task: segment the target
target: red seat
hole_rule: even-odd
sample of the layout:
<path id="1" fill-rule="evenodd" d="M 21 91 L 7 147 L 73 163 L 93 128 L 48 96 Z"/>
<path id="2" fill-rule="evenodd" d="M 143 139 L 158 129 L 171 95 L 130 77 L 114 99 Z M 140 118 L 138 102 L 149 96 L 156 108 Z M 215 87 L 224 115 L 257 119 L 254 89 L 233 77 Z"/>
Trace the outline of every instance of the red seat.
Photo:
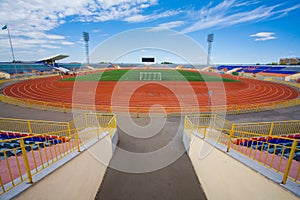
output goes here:
<path id="1" fill-rule="evenodd" d="M 22 133 L 21 136 L 24 137 L 26 137 L 30 135 L 26 133 Z"/>
<path id="2" fill-rule="evenodd" d="M 15 136 L 18 137 L 22 137 L 22 134 L 20 133 L 15 133 Z"/>
<path id="3" fill-rule="evenodd" d="M 52 136 L 50 135 L 46 135 L 45 137 L 47 140 L 52 139 Z"/>

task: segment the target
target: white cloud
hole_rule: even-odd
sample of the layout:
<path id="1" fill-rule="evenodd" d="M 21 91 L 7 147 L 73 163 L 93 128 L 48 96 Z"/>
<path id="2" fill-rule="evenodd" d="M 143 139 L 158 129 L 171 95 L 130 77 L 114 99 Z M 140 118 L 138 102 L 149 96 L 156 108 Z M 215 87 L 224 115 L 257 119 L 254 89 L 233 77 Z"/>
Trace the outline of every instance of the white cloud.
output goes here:
<path id="1" fill-rule="evenodd" d="M 166 29 L 170 29 L 179 27 L 185 24 L 185 22 L 183 21 L 174 21 L 170 22 L 159 24 L 158 28 Z"/>
<path id="2" fill-rule="evenodd" d="M 61 42 L 62 45 L 72 45 L 76 43 L 65 41 Z"/>
<path id="3" fill-rule="evenodd" d="M 58 46 L 46 44 L 44 44 L 40 46 L 43 48 L 53 49 L 57 49 L 61 47 Z"/>
<path id="4" fill-rule="evenodd" d="M 125 18 L 125 21 L 132 22 L 139 22 L 148 20 L 150 17 L 149 16 L 145 16 L 140 14 L 136 14 L 136 15 Z"/>
<path id="5" fill-rule="evenodd" d="M 98 0 L 99 6 L 100 4 L 103 9 L 109 9 L 115 6 L 117 6 L 121 5 L 130 7 L 131 6 L 141 5 L 143 7 L 147 7 L 149 5 L 156 5 L 158 1 L 156 0 Z"/>
<path id="6" fill-rule="evenodd" d="M 250 37 L 256 37 L 255 40 L 256 41 L 261 41 L 272 40 L 276 38 L 274 35 L 276 33 L 270 32 L 259 32 L 255 34 L 251 34 Z"/>
<path id="7" fill-rule="evenodd" d="M 163 23 L 158 25 L 158 26 L 151 29 L 151 31 L 158 31 L 166 29 L 171 29 L 180 27 L 184 25 L 186 23 L 183 21 L 173 21 L 171 22 Z"/>
<path id="8" fill-rule="evenodd" d="M 140 22 L 151 21 L 163 18 L 170 17 L 176 15 L 177 15 L 183 11 L 177 10 L 170 10 L 157 14 L 159 13 L 154 13 L 149 15 L 145 15 L 139 14 L 133 15 L 126 18 L 124 20 L 128 22 L 134 22 L 132 23 Z"/>
<path id="9" fill-rule="evenodd" d="M 197 11 L 189 13 L 196 19 L 194 23 L 188 27 L 183 30 L 184 33 L 192 32 L 206 29 L 211 28 L 220 28 L 230 26 L 247 22 L 252 22 L 281 17 L 296 9 L 300 8 L 300 4 L 290 7 L 286 8 L 282 8 L 283 4 L 277 4 L 272 6 L 262 5 L 258 2 L 241 0 L 242 1 L 234 0 L 225 0 L 213 7 L 211 4 Z M 256 6 L 250 6 L 254 4 Z"/>
<path id="10" fill-rule="evenodd" d="M 146 8 L 150 6 L 157 5 L 157 0 L 79 0 L 81 1 L 67 0 L 62 1 L 60 0 L 42 1 L 38 0 L 22 1 L 17 2 L 9 0 L 1 0 L 0 15 L 0 25 L 8 24 L 11 34 L 14 38 L 13 42 L 15 48 L 22 48 L 32 46 L 37 47 L 43 44 L 43 48 L 53 48 L 62 45 L 70 45 L 74 42 L 69 41 L 66 35 L 49 34 L 50 31 L 65 23 L 69 16 L 73 21 L 94 22 L 98 22 L 110 20 L 123 20 L 129 16 L 139 14 Z M 0 31 L 0 39 L 7 40 L 7 31 Z M 48 43 L 48 47 L 44 45 Z"/>

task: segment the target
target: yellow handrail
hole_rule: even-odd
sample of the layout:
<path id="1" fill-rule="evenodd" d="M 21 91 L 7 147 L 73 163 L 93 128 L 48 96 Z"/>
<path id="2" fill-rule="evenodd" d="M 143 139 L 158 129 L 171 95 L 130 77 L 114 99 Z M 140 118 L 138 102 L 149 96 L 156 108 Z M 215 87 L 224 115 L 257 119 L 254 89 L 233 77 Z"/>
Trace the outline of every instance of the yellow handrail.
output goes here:
<path id="1" fill-rule="evenodd" d="M 0 194 L 4 193 L 27 179 L 29 183 L 33 183 L 32 176 L 47 167 L 61 159 L 75 150 L 79 152 L 81 151 L 81 146 L 92 139 L 99 138 L 99 131 L 104 132 L 107 128 L 111 137 L 116 128 L 116 117 L 113 115 L 107 115 L 95 114 L 95 118 L 88 118 L 92 116 L 89 112 L 88 114 L 83 114 L 69 122 L 59 122 L 39 120 L 27 120 L 7 118 L 0 118 L 0 132 L 8 137 L 8 134 L 15 134 L 16 138 L 0 140 L 0 144 L 19 144 L 19 146 L 9 148 L 4 150 L 1 148 L 0 153 L 4 155 L 4 160 L 0 160 L 0 167 L 7 170 L 1 170 L 0 175 L 0 190 Z M 22 154 L 23 159 L 19 159 L 18 154 Z M 96 126 L 98 125 L 97 129 L 90 128 Z M 8 174 L 9 178 L 4 179 Z M 39 138 L 44 138 L 41 140 L 36 140 Z M 23 172 L 26 172 L 26 176 L 24 176 Z M 13 168 L 12 166 L 17 166 L 17 168 Z M 88 123 L 86 127 L 86 119 Z M 80 121 L 84 121 L 84 123 L 80 123 Z M 37 154 L 33 152 L 37 150 Z"/>
<path id="2" fill-rule="evenodd" d="M 148 107 L 137 107 L 131 106 L 130 108 L 123 106 L 94 105 L 76 104 L 70 103 L 52 102 L 36 101 L 38 100 L 16 98 L 3 95 L 0 95 L 0 101 L 11 104 L 25 107 L 38 109 L 45 110 L 52 110 L 62 112 L 69 112 L 73 109 L 84 110 L 95 110 L 99 112 L 110 113 L 115 112 L 125 112 L 136 113 L 139 118 L 143 113 L 148 113 L 149 109 Z M 226 112 L 230 114 L 236 114 L 252 112 L 256 112 L 281 108 L 298 105 L 300 104 L 300 99 L 296 98 L 297 99 L 270 102 L 254 104 L 234 105 L 207 106 L 199 106 L 193 105 L 185 107 L 164 107 L 163 111 L 162 109 L 157 110 L 158 113 L 167 111 L 167 114 L 177 114 L 199 112 L 205 113 L 218 112 Z"/>
<path id="3" fill-rule="evenodd" d="M 213 119 L 214 115 L 193 115 L 191 116 L 185 116 L 184 128 L 188 133 L 191 127 L 200 127 L 205 130 L 207 129 L 212 130 L 207 132 L 205 131 L 195 130 L 201 135 L 206 134 L 206 137 L 213 139 L 210 135 L 215 134 L 216 130 L 222 135 L 215 140 L 226 147 L 228 152 L 232 150 L 237 151 L 258 162 L 283 175 L 282 182 L 285 185 L 287 178 L 299 183 L 300 169 L 300 162 L 295 160 L 294 161 L 295 152 L 300 152 L 299 143 L 300 145 L 300 120 L 265 122 L 237 123 L 231 123 L 231 129 L 228 129 L 228 120 L 225 128 L 223 128 L 214 123 L 208 123 L 209 119 Z M 222 119 L 218 115 L 216 119 Z M 297 137 L 294 137 L 296 133 Z M 280 141 L 282 143 L 276 143 Z"/>

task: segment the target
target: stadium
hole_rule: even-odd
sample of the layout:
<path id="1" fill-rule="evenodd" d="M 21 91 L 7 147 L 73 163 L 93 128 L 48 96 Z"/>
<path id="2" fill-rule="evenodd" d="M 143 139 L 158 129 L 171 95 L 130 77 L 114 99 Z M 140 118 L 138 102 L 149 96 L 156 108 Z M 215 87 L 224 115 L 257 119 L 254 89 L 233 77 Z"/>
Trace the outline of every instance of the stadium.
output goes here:
<path id="1" fill-rule="evenodd" d="M 29 200 L 69 200 L 220 200 L 265 200 L 300 199 L 300 21 L 300 1 L 253 1 L 239 0 L 195 1 L 132 0 L 38 1 L 21 1 L 1 0 L 0 19 L 0 199 Z"/>
<path id="2" fill-rule="evenodd" d="M 196 109 L 203 112 L 209 111 L 208 107 L 222 111 L 235 112 L 233 111 L 246 112 L 252 109 L 262 110 L 279 107 L 288 104 L 297 104 L 299 93 L 297 89 L 280 83 L 257 80 L 226 74 L 218 74 L 213 72 L 201 71 L 194 69 L 159 68 L 147 69 L 132 68 L 116 68 L 99 69 L 92 72 L 89 71 L 66 76 L 62 78 L 57 76 L 40 79 L 35 79 L 13 84 L 3 89 L 2 92 L 7 98 L 11 97 L 22 102 L 23 101 L 30 102 L 34 105 L 55 105 L 62 108 L 91 107 L 95 106 L 96 110 L 100 112 L 106 112 L 112 109 L 115 111 L 123 110 L 127 105 L 131 111 L 147 112 L 152 105 L 156 103 L 163 105 L 167 113 L 185 112 L 187 113 Z M 96 82 L 95 94 L 89 97 L 84 96 L 78 99 L 74 99 L 74 89 L 77 85 L 81 85 L 82 89 L 94 87 Z M 113 93 L 116 89 L 116 82 L 123 90 L 119 91 L 114 103 L 111 102 Z M 141 87 L 132 94 L 128 93 L 133 86 L 142 83 Z M 176 88 L 176 94 L 168 88 Z M 127 103 L 127 96 L 130 96 L 130 101 Z M 207 105 L 210 100 L 213 105 Z M 77 93 L 84 93 L 78 89 Z M 190 95 L 187 91 L 191 88 Z M 196 93 L 195 97 L 190 96 Z M 218 98 L 218 102 L 213 100 Z M 226 97 L 223 96 L 225 91 Z M 209 92 L 213 93 L 211 96 Z"/>
<path id="3" fill-rule="evenodd" d="M 217 198 L 212 192 L 214 187 L 222 187 L 203 178 L 205 174 L 214 172 L 228 180 L 221 167 L 210 172 L 211 166 L 221 165 L 225 169 L 224 162 L 235 168 L 235 173 L 248 178 L 250 184 L 272 181 L 262 188 L 283 197 L 298 198 L 299 194 L 300 168 L 300 126 L 299 115 L 295 114 L 300 105 L 299 92 L 300 86 L 295 75 L 300 73 L 297 67 L 291 68 L 266 66 L 231 66 L 223 65 L 205 68 L 194 67 L 190 65 L 139 65 L 131 64 L 125 65 L 117 64 L 95 65 L 87 67 L 62 65 L 56 68 L 50 67 L 46 64 L 34 70 L 33 74 L 23 73 L 17 76 L 11 66 L 9 70 L 1 69 L 17 79 L 1 81 L 1 105 L 4 115 L 10 115 L 10 118 L 0 118 L 1 141 L 1 196 L 6 199 L 14 197 L 27 198 L 33 193 L 39 196 L 35 191 L 39 184 L 50 184 L 51 181 L 64 183 L 63 179 L 72 177 L 74 163 L 82 168 L 86 168 L 85 162 L 90 162 L 90 174 L 85 171 L 83 175 L 78 174 L 71 182 L 75 183 L 90 176 L 95 178 L 82 197 L 101 198 L 107 199 L 119 197 L 120 193 L 111 191 L 116 181 L 126 181 L 129 177 L 128 173 L 119 174 L 119 178 L 110 180 L 111 175 L 115 177 L 114 164 L 119 156 L 123 144 L 130 141 L 121 129 L 124 117 L 129 116 L 137 122 L 141 122 L 153 117 L 161 121 L 175 120 L 174 126 L 184 126 L 179 139 L 185 153 L 183 155 L 191 160 L 191 174 L 181 177 L 184 182 L 192 184 L 187 188 L 182 188 L 183 194 L 189 193 L 190 198 L 207 196 Z M 272 115 L 283 110 L 295 115 L 293 119 L 272 121 L 268 118 L 260 122 L 264 115 Z M 213 153 L 208 155 L 206 159 L 198 159 L 198 149 L 206 144 Z M 106 156 L 98 158 L 104 165 L 95 164 L 86 154 L 91 154 L 95 157 L 100 155 L 91 153 L 96 148 L 101 149 L 100 154 Z M 46 115 L 53 116 L 54 120 L 30 119 L 21 114 L 21 110 L 25 113 L 34 113 L 41 118 Z M 191 188 L 199 188 L 199 180 L 205 192 L 190 192 Z M 177 166 L 186 168 L 186 162 L 176 160 Z M 155 136 L 159 140 L 165 140 L 166 136 L 159 133 Z M 134 187 L 138 187 L 139 182 L 134 182 L 132 186 L 126 187 L 128 191 Z M 244 185 L 240 187 L 232 183 L 242 191 L 248 186 Z M 210 155 L 217 156 L 217 160 L 209 160 Z M 140 141 L 133 140 L 131 145 L 136 146 Z M 173 136 L 165 142 L 169 143 L 174 139 Z M 268 198 L 270 193 L 266 193 L 262 198 Z M 175 159 L 182 160 L 182 153 Z M 61 68 L 69 70 L 61 74 Z M 125 198 L 129 198 L 128 192 L 124 192 Z M 158 166 L 158 172 L 164 174 L 169 172 L 160 171 Z M 17 69 L 20 73 L 22 68 L 18 65 Z M 144 162 L 136 160 L 135 165 Z M 292 81 L 284 81 L 287 76 Z M 125 172 L 133 169 L 120 169 Z M 249 121 L 239 119 L 247 117 Z M 76 197 L 69 194 L 68 198 Z M 23 69 L 29 69 L 22 64 Z M 224 194 L 231 196 L 225 190 Z M 169 166 L 163 169 L 170 170 Z M 61 172 L 65 175 L 56 175 Z M 145 179 L 149 178 L 146 172 Z"/>

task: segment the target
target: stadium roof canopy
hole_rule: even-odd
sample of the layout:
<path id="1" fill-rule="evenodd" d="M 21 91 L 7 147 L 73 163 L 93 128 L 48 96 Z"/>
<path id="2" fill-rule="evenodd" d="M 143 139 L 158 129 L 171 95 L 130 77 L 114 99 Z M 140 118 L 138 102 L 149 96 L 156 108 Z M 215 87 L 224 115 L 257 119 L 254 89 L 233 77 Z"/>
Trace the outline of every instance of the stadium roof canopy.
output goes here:
<path id="1" fill-rule="evenodd" d="M 52 63 L 50 62 L 56 62 L 54 61 L 59 60 L 69 57 L 68 55 L 56 54 L 58 55 L 56 55 L 42 59 L 37 62 L 43 62 L 50 63 L 48 62 Z"/>

